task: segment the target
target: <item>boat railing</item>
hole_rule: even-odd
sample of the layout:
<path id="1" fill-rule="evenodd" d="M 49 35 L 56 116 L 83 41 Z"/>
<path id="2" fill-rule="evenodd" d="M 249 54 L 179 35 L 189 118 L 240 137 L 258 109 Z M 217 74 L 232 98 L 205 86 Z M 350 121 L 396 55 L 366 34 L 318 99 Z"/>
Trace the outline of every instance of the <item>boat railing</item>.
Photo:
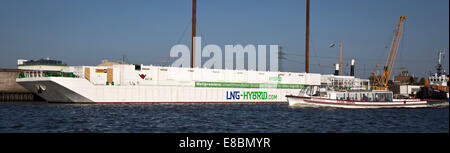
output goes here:
<path id="1" fill-rule="evenodd" d="M 23 72 L 19 73 L 18 78 L 28 78 L 45 77 L 65 77 L 74 78 L 78 77 L 72 72 L 68 72 L 54 71 L 47 71 L 31 70 L 27 70 L 25 71 L 21 71 Z"/>

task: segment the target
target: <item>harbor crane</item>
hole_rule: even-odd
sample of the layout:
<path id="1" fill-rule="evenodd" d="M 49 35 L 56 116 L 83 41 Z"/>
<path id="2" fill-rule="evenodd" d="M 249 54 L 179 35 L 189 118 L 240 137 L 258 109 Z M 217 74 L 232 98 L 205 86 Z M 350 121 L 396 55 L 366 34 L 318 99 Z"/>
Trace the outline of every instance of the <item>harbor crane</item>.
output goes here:
<path id="1" fill-rule="evenodd" d="M 376 76 L 375 72 L 371 72 L 374 77 L 374 82 L 372 88 L 372 89 L 377 90 L 386 90 L 388 87 L 388 81 L 390 80 L 390 76 L 392 72 L 397 54 L 400 41 L 402 37 L 403 27 L 406 16 L 401 16 L 399 20 L 399 22 L 394 32 L 394 36 L 390 46 L 386 63 L 384 67 L 383 74 L 380 76 Z"/>

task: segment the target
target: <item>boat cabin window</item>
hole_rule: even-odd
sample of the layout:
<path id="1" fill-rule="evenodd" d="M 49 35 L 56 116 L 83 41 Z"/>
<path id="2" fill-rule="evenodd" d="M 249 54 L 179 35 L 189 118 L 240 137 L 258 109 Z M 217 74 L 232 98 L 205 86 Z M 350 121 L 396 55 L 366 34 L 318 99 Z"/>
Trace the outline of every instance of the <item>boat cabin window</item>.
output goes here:
<path id="1" fill-rule="evenodd" d="M 386 100 L 389 101 L 393 101 L 393 97 L 392 93 L 387 93 L 387 95 Z"/>
<path id="2" fill-rule="evenodd" d="M 362 93 L 361 96 L 361 101 L 372 101 L 373 99 L 371 94 L 367 93 Z"/>
<path id="3" fill-rule="evenodd" d="M 375 93 L 375 101 L 385 101 L 385 96 L 384 95 L 386 94 L 382 93 Z"/>
<path id="4" fill-rule="evenodd" d="M 339 100 L 345 100 L 346 98 L 345 97 L 345 93 L 336 93 L 336 99 Z"/>
<path id="5" fill-rule="evenodd" d="M 349 99 L 347 100 L 354 100 L 352 101 L 357 100 L 356 94 L 357 95 L 356 93 L 349 93 Z"/>
<path id="6" fill-rule="evenodd" d="M 370 92 L 334 92 L 332 93 L 328 93 L 329 97 L 333 99 L 340 100 L 362 101 L 393 101 L 393 97 L 392 93 L 388 92 L 378 92 L 380 93 L 374 92 L 376 93 Z"/>
<path id="7" fill-rule="evenodd" d="M 375 93 L 375 101 L 393 101 L 393 98 L 392 93 Z"/>
<path id="8" fill-rule="evenodd" d="M 304 95 L 313 96 L 318 96 L 316 97 L 321 96 L 319 97 L 325 96 L 327 95 L 327 91 L 326 87 L 322 86 L 308 86 L 304 88 L 303 87 L 300 91 L 300 94 Z"/>

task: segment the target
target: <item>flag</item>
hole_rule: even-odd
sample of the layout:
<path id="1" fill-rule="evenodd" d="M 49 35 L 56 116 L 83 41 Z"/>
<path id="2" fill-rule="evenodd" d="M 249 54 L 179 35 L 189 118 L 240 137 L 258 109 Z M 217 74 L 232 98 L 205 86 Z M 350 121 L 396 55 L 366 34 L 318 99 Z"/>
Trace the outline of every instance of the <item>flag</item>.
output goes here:
<path id="1" fill-rule="evenodd" d="M 333 44 L 332 42 L 329 46 L 329 48 L 331 48 L 335 46 L 334 42 Z"/>

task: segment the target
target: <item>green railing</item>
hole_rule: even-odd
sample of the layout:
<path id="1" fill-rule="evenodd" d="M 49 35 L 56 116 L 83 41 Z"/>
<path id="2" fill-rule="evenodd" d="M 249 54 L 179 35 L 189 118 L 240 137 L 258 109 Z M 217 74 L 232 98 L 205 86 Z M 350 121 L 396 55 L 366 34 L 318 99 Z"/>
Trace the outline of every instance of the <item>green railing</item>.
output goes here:
<path id="1" fill-rule="evenodd" d="M 44 77 L 69 77 L 74 78 L 77 76 L 72 73 L 74 72 L 44 72 Z M 18 78 L 26 78 L 25 72 L 24 74 L 23 72 L 19 74 Z"/>
<path id="2" fill-rule="evenodd" d="M 299 84 L 287 84 L 267 83 L 248 83 L 228 82 L 208 82 L 196 81 L 195 83 L 195 87 L 207 87 L 226 88 L 269 88 L 288 89 L 302 89 L 306 86 L 305 85 Z"/>

